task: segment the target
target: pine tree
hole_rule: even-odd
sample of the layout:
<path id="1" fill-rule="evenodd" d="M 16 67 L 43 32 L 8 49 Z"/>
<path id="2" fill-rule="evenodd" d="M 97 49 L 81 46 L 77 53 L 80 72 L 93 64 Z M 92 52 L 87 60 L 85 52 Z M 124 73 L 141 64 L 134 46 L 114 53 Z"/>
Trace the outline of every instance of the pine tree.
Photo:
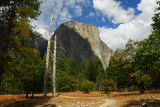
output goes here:
<path id="1" fill-rule="evenodd" d="M 31 47 L 28 43 L 28 41 L 32 39 L 40 36 L 40 35 L 32 30 L 33 26 L 30 25 L 30 21 L 37 18 L 38 15 L 40 15 L 40 11 L 39 10 L 40 6 L 40 2 L 37 1 L 39 0 L 24 0 L 20 1 L 14 0 L 2 0 L 0 3 L 1 12 L 0 13 L 0 84 L 3 73 L 11 66 L 8 66 L 8 63 L 13 61 L 15 59 L 13 59 L 8 55 L 11 49 L 14 49 L 14 51 L 13 51 L 15 55 L 19 55 L 26 59 L 33 55 L 37 54 L 33 47 Z"/>

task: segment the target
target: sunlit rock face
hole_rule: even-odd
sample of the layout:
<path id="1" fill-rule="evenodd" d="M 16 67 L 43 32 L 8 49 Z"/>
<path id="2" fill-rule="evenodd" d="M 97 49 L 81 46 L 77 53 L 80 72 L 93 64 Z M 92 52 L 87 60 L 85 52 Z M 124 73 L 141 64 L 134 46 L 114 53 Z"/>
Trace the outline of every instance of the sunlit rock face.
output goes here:
<path id="1" fill-rule="evenodd" d="M 81 59 L 81 57 L 83 57 L 87 59 L 98 57 L 101 61 L 104 68 L 104 70 L 107 66 L 109 62 L 111 56 L 113 52 L 104 42 L 102 42 L 99 36 L 98 28 L 96 26 L 89 24 L 87 24 L 75 21 L 70 21 L 62 24 L 57 28 L 53 36 L 52 35 L 52 40 L 53 40 L 55 35 L 57 35 L 58 48 L 59 47 L 63 47 L 66 51 L 66 53 L 68 57 L 72 57 L 74 56 L 78 64 L 80 65 Z"/>

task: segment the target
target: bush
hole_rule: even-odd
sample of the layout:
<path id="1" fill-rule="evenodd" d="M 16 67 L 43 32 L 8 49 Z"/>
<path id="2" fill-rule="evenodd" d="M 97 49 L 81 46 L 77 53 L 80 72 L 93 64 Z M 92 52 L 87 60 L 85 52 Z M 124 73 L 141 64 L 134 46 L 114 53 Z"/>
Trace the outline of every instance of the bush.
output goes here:
<path id="1" fill-rule="evenodd" d="M 57 91 L 64 92 L 70 91 L 74 91 L 76 87 L 76 81 L 74 77 L 65 72 L 61 71 L 59 71 L 56 79 L 56 85 Z"/>
<path id="2" fill-rule="evenodd" d="M 88 80 L 84 80 L 81 85 L 81 90 L 85 92 L 85 93 L 89 93 L 89 92 L 94 90 L 95 88 L 95 86 L 94 82 Z"/>
<path id="3" fill-rule="evenodd" d="M 113 80 L 103 80 L 101 83 L 103 89 L 106 93 L 110 93 L 108 92 L 113 90 L 113 86 L 114 82 Z"/>

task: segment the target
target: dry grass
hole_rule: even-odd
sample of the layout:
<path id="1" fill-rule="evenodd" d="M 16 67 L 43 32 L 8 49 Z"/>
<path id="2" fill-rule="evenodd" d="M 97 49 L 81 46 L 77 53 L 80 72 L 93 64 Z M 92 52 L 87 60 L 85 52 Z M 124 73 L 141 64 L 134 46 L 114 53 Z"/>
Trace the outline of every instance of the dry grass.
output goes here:
<path id="1" fill-rule="evenodd" d="M 33 99 L 29 98 L 25 98 L 25 95 L 0 95 L 0 107 L 7 106 L 17 107 L 17 105 L 26 106 L 24 107 L 32 106 L 38 104 L 42 104 L 48 101 L 48 99 L 42 99 L 42 94 L 35 94 L 35 98 Z M 30 97 L 31 97 L 30 93 L 29 96 Z"/>
<path id="2" fill-rule="evenodd" d="M 59 93 L 61 95 L 55 98 L 52 98 L 52 94 L 50 93 L 48 94 L 48 98 L 44 100 L 43 98 L 43 94 L 35 94 L 33 99 L 29 98 L 30 99 L 25 98 L 25 95 L 0 95 L 0 106 L 10 106 L 14 107 L 21 106 L 28 107 L 32 107 L 36 105 L 44 105 L 49 102 L 53 102 L 56 106 L 62 106 L 62 107 L 68 104 L 70 104 L 70 105 L 77 102 L 81 102 L 85 103 L 94 102 L 95 104 L 94 105 L 95 107 L 99 105 L 104 103 L 104 99 L 115 99 L 119 104 L 119 106 L 123 106 L 128 104 L 129 101 L 132 101 L 141 99 L 150 97 L 156 95 L 160 95 L 160 90 L 151 90 L 147 91 L 143 94 L 139 94 L 139 92 L 138 91 L 130 92 L 112 92 L 109 94 L 107 94 L 103 92 L 92 92 L 88 94 L 84 93 L 79 91 L 79 92 Z M 30 94 L 29 97 L 31 96 Z M 100 102 L 98 103 L 95 102 Z"/>

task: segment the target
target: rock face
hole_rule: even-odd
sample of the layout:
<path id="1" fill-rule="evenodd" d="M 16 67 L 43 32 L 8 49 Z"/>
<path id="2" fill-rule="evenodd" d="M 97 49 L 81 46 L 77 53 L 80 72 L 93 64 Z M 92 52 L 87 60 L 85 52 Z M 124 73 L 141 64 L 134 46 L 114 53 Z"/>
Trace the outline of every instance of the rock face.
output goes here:
<path id="1" fill-rule="evenodd" d="M 37 37 L 39 38 L 33 39 L 28 41 L 28 44 L 34 47 L 39 50 L 41 58 L 43 57 L 47 49 L 48 41 L 42 37 Z"/>
<path id="2" fill-rule="evenodd" d="M 42 37 L 40 37 L 36 39 L 35 42 L 35 47 L 40 51 L 40 55 L 42 58 L 47 50 L 48 40 L 47 40 Z"/>
<path id="3" fill-rule="evenodd" d="M 75 21 L 70 21 L 62 24 L 57 28 L 53 36 L 52 35 L 52 40 L 53 40 L 55 35 L 57 35 L 57 42 L 60 42 L 58 47 L 63 47 L 66 51 L 66 53 L 68 57 L 72 57 L 74 56 L 78 64 L 80 64 L 82 55 L 85 58 L 89 59 L 90 58 L 98 57 L 101 61 L 104 68 L 104 69 L 106 68 L 108 64 L 113 51 L 103 42 L 100 39 L 98 29 L 96 26 L 89 24 L 87 24 Z"/>

